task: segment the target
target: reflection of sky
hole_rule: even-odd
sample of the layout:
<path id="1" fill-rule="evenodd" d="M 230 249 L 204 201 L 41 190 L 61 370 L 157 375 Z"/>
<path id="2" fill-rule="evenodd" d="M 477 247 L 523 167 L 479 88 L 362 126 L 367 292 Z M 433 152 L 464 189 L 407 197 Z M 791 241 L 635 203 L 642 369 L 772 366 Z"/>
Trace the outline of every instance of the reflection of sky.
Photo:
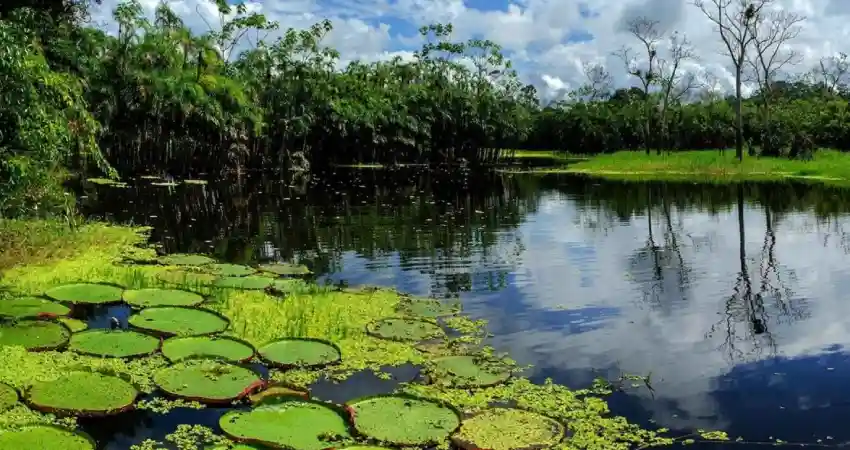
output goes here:
<path id="1" fill-rule="evenodd" d="M 741 299 L 731 299 L 740 268 L 737 215 L 733 207 L 715 216 L 680 205 L 672 207 L 672 226 L 679 249 L 671 248 L 667 224 L 659 212 L 652 213 L 656 254 L 647 245 L 649 226 L 645 216 L 588 228 L 585 224 L 600 221 L 595 210 L 577 206 L 574 199 L 555 193 L 545 195 L 538 210 L 513 233 L 525 249 L 510 267 L 505 290 L 476 289 L 462 295 L 468 314 L 489 320 L 495 344 L 523 364 L 535 364 L 535 378 L 550 376 L 568 384 L 587 383 L 599 370 L 611 377 L 619 373 L 652 374 L 655 398 L 643 389 L 612 405 L 613 409 L 644 414 L 662 427 L 722 429 L 753 439 L 783 438 L 787 440 L 850 439 L 850 431 L 836 423 L 830 414 L 844 415 L 844 404 L 849 405 L 850 363 L 841 349 L 850 343 L 850 265 L 845 252 L 812 215 L 801 213 L 785 216 L 775 225 L 777 273 L 791 293 L 762 292 L 768 333 L 752 335 L 748 307 Z M 432 292 L 435 275 L 423 270 L 399 270 L 396 260 L 387 260 L 383 268 L 365 270 L 365 260 L 349 254 L 344 261 L 344 272 L 333 276 L 353 283 L 386 283 L 423 296 Z M 766 217 L 760 208 L 748 207 L 745 213 L 746 250 L 754 294 L 760 291 L 764 278 L 777 288 L 776 275 L 762 276 Z M 471 261 L 469 272 L 487 272 L 487 257 Z"/>

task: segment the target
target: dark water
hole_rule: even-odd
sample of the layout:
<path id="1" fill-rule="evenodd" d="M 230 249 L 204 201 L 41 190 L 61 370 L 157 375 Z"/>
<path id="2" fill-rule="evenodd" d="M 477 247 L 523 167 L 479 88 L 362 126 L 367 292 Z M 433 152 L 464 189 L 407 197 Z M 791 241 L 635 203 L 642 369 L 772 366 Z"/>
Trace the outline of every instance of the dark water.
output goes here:
<path id="1" fill-rule="evenodd" d="M 211 252 L 234 263 L 276 258 L 303 261 L 328 280 L 394 286 L 414 294 L 461 298 L 468 315 L 489 320 L 494 345 L 524 364 L 534 364 L 532 379 L 550 378 L 572 387 L 586 387 L 599 375 L 613 380 L 624 373 L 650 375 L 652 389 L 632 389 L 611 398 L 611 410 L 645 426 L 661 426 L 684 432 L 700 429 L 720 429 L 750 441 L 786 441 L 837 445 L 850 440 L 850 359 L 844 345 L 850 344 L 850 240 L 850 191 L 793 184 L 732 185 L 608 183 L 567 176 L 504 175 L 483 173 L 368 170 L 349 170 L 327 175 L 280 180 L 258 177 L 215 183 L 205 187 L 97 189 L 81 201 L 88 215 L 154 227 L 153 236 L 168 252 Z M 215 411 L 206 419 L 146 416 L 127 426 L 114 448 L 124 448 L 149 436 L 160 438 L 182 420 L 215 424 Z M 763 449 L 762 445 L 738 443 L 699 448 Z M 327 390 L 334 399 L 347 393 L 338 387 Z"/>

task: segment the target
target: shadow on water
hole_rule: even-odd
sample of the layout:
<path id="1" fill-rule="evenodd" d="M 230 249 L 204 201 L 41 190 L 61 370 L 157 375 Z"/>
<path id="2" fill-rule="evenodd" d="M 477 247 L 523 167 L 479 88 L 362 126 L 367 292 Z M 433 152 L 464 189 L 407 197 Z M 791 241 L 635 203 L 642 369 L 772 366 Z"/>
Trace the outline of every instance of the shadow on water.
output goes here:
<path id="1" fill-rule="evenodd" d="M 849 304 L 845 298 L 850 286 L 850 235 L 846 227 L 850 204 L 850 191 L 802 184 L 756 184 L 718 185 L 605 182 L 577 177 L 435 172 L 412 170 L 349 170 L 288 180 L 251 177 L 169 189 L 138 185 L 125 189 L 97 188 L 80 201 L 82 209 L 91 216 L 153 227 L 153 238 L 168 252 L 207 252 L 233 262 L 280 259 L 305 261 L 323 279 L 393 286 L 413 294 L 461 298 L 469 315 L 489 320 L 493 344 L 522 363 L 535 365 L 530 376 L 585 388 L 599 375 L 613 380 L 626 373 L 648 376 L 653 389 L 631 388 L 610 398 L 612 411 L 638 423 L 688 432 L 698 429 L 720 429 L 749 440 L 835 443 L 850 441 L 850 432 L 840 422 L 847 404 L 841 384 L 850 369 L 844 347 L 850 345 Z M 341 401 L 393 386 L 363 373 L 343 384 L 321 383 L 315 388 L 331 399 Z M 141 428 L 171 431 L 175 423 L 166 416 Z M 699 448 L 764 448 L 739 443 Z M 193 416 L 182 423 L 208 423 L 209 418 Z"/>

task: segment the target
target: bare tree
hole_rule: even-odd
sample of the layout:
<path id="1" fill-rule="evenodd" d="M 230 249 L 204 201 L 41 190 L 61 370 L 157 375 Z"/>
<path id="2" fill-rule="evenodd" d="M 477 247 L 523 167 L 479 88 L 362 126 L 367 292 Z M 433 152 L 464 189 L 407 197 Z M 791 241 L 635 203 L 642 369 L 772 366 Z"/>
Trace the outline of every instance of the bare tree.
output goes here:
<path id="1" fill-rule="evenodd" d="M 834 94 L 839 91 L 846 88 L 850 81 L 850 64 L 847 53 L 842 52 L 838 54 L 822 58 L 814 72 L 816 79 L 822 86 L 825 92 L 829 94 Z"/>
<path id="2" fill-rule="evenodd" d="M 633 50 L 626 46 L 614 54 L 622 59 L 629 74 L 635 77 L 640 81 L 644 95 L 644 142 L 646 154 L 650 154 L 650 144 L 652 113 L 652 103 L 650 95 L 650 88 L 659 82 L 657 46 L 662 37 L 662 33 L 659 29 L 657 21 L 642 17 L 637 17 L 627 22 L 627 31 L 640 41 L 646 54 L 647 60 L 645 69 L 633 54 Z"/>
<path id="3" fill-rule="evenodd" d="M 668 151 L 671 147 L 669 132 L 669 113 L 670 105 L 679 104 L 684 96 L 698 85 L 697 78 L 693 73 L 685 72 L 682 66 L 684 62 L 696 58 L 690 42 L 685 36 L 674 33 L 670 40 L 670 53 L 669 58 L 659 58 L 659 69 L 661 92 L 661 101 L 659 105 L 660 121 L 663 135 Z M 657 152 L 661 152 L 660 146 Z"/>
<path id="4" fill-rule="evenodd" d="M 583 71 L 587 82 L 577 90 L 576 95 L 591 102 L 596 101 L 603 100 L 609 97 L 613 87 L 613 77 L 605 68 L 602 64 L 596 63 L 587 63 L 583 65 Z"/>
<path id="5" fill-rule="evenodd" d="M 693 4 L 698 7 L 711 22 L 715 24 L 725 47 L 726 54 L 730 57 L 735 71 L 736 79 L 736 156 L 739 160 L 743 160 L 743 134 L 742 103 L 742 74 L 746 61 L 747 51 L 754 38 L 752 25 L 761 14 L 765 7 L 771 4 L 775 0 L 692 0 Z"/>

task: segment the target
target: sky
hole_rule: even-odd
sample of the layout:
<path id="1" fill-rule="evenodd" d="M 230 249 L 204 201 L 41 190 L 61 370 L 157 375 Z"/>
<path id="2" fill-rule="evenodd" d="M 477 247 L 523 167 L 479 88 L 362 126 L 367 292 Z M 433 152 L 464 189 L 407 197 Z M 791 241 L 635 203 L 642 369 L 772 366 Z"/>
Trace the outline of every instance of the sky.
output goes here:
<path id="1" fill-rule="evenodd" d="M 500 44 L 514 63 L 524 81 L 536 85 L 543 98 L 557 97 L 585 82 L 583 64 L 602 63 L 609 69 L 619 87 L 631 83 L 622 61 L 611 54 L 625 45 L 635 46 L 638 42 L 623 29 L 630 18 L 645 17 L 657 21 L 664 30 L 685 34 L 693 43 L 699 59 L 688 63 L 688 69 L 696 73 L 711 72 L 719 81 L 717 88 L 728 92 L 734 80 L 728 56 L 723 55 L 720 41 L 713 26 L 689 0 L 383 0 L 261 0 L 250 3 L 251 8 L 280 23 L 282 28 L 304 28 L 326 17 L 336 26 L 326 42 L 339 50 L 343 61 L 361 59 L 373 61 L 397 56 L 408 56 L 419 47 L 418 27 L 432 23 L 453 23 L 456 39 L 485 38 Z M 845 43 L 850 35 L 850 2 L 839 0 L 774 0 L 774 6 L 806 16 L 802 32 L 792 45 L 802 56 L 802 62 L 795 70 L 811 69 L 822 56 L 850 50 Z M 211 16 L 213 10 L 207 0 L 170 0 L 170 5 L 195 31 L 202 32 L 208 28 L 198 12 Z M 99 24 L 112 29 L 111 11 L 120 0 L 103 0 L 102 5 L 94 10 L 93 18 Z M 148 12 L 152 10 L 160 0 L 140 0 Z"/>

